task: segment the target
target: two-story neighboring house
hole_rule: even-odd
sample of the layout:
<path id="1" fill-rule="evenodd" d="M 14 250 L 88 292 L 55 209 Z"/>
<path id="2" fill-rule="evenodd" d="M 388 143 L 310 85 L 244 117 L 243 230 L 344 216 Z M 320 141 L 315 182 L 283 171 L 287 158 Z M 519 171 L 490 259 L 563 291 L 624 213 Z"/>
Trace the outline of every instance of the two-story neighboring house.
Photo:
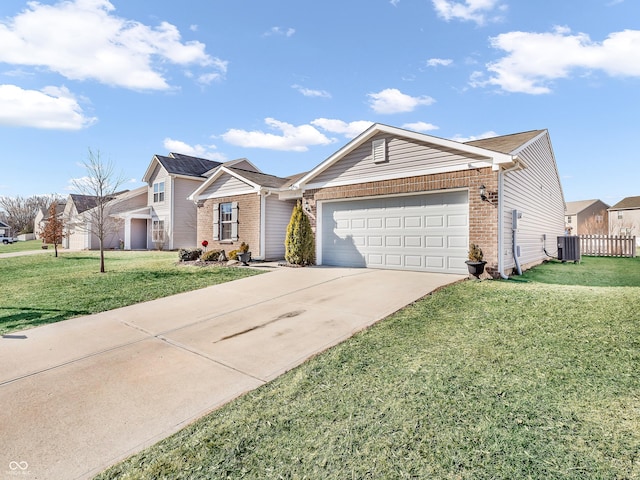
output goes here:
<path id="1" fill-rule="evenodd" d="M 625 198 L 608 209 L 609 213 L 609 231 L 610 235 L 631 236 L 636 236 L 636 245 L 640 246 L 640 196 L 636 196 Z"/>
<path id="2" fill-rule="evenodd" d="M 223 164 L 219 162 L 172 152 L 168 156 L 154 155 L 142 179 L 147 185 L 146 206 L 118 214 L 124 221 L 124 249 L 159 249 L 172 250 L 180 248 L 193 248 L 197 246 L 197 211 L 196 204 L 187 198 L 197 189 Z M 257 171 L 256 167 L 244 158 L 223 163 L 228 166 L 233 165 L 250 170 Z"/>
<path id="3" fill-rule="evenodd" d="M 97 234 L 98 230 L 96 209 L 98 204 L 97 197 L 89 195 L 69 194 L 63 213 L 63 219 L 65 223 L 65 234 L 63 240 L 63 247 L 75 250 L 99 249 L 100 242 Z M 104 233 L 102 246 L 106 249 L 121 249 L 124 236 L 124 223 L 120 214 L 125 211 L 141 207 L 146 204 L 146 188 L 142 187 L 134 190 L 116 193 L 111 200 L 106 203 L 104 212 L 103 229 Z"/>
<path id="4" fill-rule="evenodd" d="M 600 200 L 596 199 L 592 200 L 588 200 L 569 202 L 566 203 L 565 219 L 565 230 L 568 234 L 575 235 L 607 235 L 608 231 L 608 205 Z"/>

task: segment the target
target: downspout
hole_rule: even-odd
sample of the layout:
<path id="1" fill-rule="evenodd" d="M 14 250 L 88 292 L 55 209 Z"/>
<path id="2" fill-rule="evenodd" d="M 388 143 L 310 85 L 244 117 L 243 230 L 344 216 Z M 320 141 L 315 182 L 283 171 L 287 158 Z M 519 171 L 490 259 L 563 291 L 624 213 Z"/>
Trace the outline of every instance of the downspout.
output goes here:
<path id="1" fill-rule="evenodd" d="M 503 196 L 504 186 L 504 174 L 520 169 L 521 165 L 517 157 L 514 159 L 515 165 L 507 169 L 498 171 L 499 188 L 498 197 L 498 212 L 499 216 L 498 221 L 499 239 L 498 258 L 498 272 L 501 278 L 506 280 L 510 278 L 504 273 L 504 218 L 503 214 L 504 200 Z M 516 256 L 516 252 L 514 248 L 514 258 L 519 269 L 519 264 Z M 514 237 L 514 246 L 515 246 L 515 235 Z"/>

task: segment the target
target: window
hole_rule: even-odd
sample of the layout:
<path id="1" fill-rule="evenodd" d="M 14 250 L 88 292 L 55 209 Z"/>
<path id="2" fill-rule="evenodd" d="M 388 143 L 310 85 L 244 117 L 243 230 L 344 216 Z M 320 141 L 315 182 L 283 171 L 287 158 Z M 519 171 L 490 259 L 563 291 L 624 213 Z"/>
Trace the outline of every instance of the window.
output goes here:
<path id="1" fill-rule="evenodd" d="M 153 183 L 153 202 L 156 203 L 160 202 L 164 202 L 165 184 L 164 182 Z"/>
<path id="2" fill-rule="evenodd" d="M 232 203 L 228 203 L 223 203 L 219 205 L 220 210 L 219 217 L 220 220 L 219 225 L 220 230 L 219 237 L 220 240 L 232 240 Z"/>
<path id="3" fill-rule="evenodd" d="M 567 223 L 571 224 L 572 222 L 572 217 L 570 216 L 568 217 L 567 218 Z"/>
<path id="4" fill-rule="evenodd" d="M 617 215 L 618 220 L 619 220 L 623 219 L 623 215 L 622 211 L 618 211 L 618 217 Z"/>
<path id="5" fill-rule="evenodd" d="M 165 239 L 164 222 L 163 220 L 153 220 L 152 225 L 152 242 L 164 242 Z"/>
<path id="6" fill-rule="evenodd" d="M 238 202 L 226 202 L 222 203 L 215 203 L 213 206 L 213 240 L 218 241 L 234 241 L 238 240 Z"/>
<path id="7" fill-rule="evenodd" d="M 596 218 L 596 223 L 601 224 L 599 223 L 603 223 L 603 215 L 596 215 L 595 220 Z"/>

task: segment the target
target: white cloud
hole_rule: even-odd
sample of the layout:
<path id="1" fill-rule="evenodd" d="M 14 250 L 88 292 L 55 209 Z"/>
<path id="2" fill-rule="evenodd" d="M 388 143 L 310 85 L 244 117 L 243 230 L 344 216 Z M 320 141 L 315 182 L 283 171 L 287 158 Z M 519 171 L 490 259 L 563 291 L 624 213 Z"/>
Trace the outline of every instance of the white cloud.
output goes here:
<path id="1" fill-rule="evenodd" d="M 221 135 L 226 142 L 233 145 L 250 148 L 262 148 L 271 150 L 290 151 L 302 152 L 307 151 L 309 146 L 320 145 L 327 145 L 336 141 L 328 138 L 311 125 L 304 125 L 296 126 L 270 118 L 266 118 L 265 123 L 272 129 L 279 131 L 279 134 L 269 133 L 261 131 L 249 131 L 237 129 L 231 129 Z"/>
<path id="2" fill-rule="evenodd" d="M 286 29 L 278 26 L 270 28 L 267 32 L 266 32 L 262 35 L 265 36 L 283 36 L 290 37 L 295 34 L 295 29 L 293 28 L 286 28 Z"/>
<path id="3" fill-rule="evenodd" d="M 227 161 L 225 155 L 214 151 L 217 147 L 214 145 L 205 145 L 205 146 L 197 144 L 192 146 L 182 141 L 169 138 L 165 138 L 163 142 L 164 148 L 170 152 L 174 152 L 197 157 L 202 158 L 219 161 Z"/>
<path id="4" fill-rule="evenodd" d="M 458 142 L 463 143 L 471 141 L 495 137 L 499 135 L 493 131 L 488 131 L 483 133 L 476 136 L 471 136 L 465 137 L 457 133 L 451 140 Z"/>
<path id="5" fill-rule="evenodd" d="M 547 33 L 509 32 L 491 38 L 491 45 L 495 48 L 508 52 L 506 56 L 495 62 L 488 64 L 487 68 L 490 73 L 490 78 L 480 83 L 478 74 L 474 73 L 472 86 L 496 85 L 506 91 L 534 94 L 545 94 L 551 91 L 550 81 L 568 77 L 577 70 L 586 71 L 600 70 L 611 76 L 640 77 L 640 30 L 627 30 L 612 33 L 601 43 L 592 41 L 588 35 L 583 33 L 573 34 L 565 27 L 556 27 L 554 31 Z"/>
<path id="6" fill-rule="evenodd" d="M 23 126 L 46 129 L 69 130 L 77 130 L 94 124 L 98 118 L 86 116 L 77 101 L 66 87 L 46 87 L 42 91 L 26 90 L 14 85 L 0 85 L 0 124 L 12 126 Z"/>
<path id="7" fill-rule="evenodd" d="M 291 86 L 303 95 L 308 97 L 331 98 L 331 94 L 323 90 L 319 90 L 309 89 L 296 84 Z"/>
<path id="8" fill-rule="evenodd" d="M 452 64 L 454 60 L 450 59 L 447 59 L 434 58 L 427 60 L 426 64 L 430 67 L 443 66 L 448 66 Z"/>
<path id="9" fill-rule="evenodd" d="M 356 121 L 347 123 L 341 120 L 335 119 L 320 118 L 312 121 L 310 123 L 328 132 L 340 134 L 349 139 L 356 137 L 362 133 L 374 123 L 370 121 Z"/>
<path id="10" fill-rule="evenodd" d="M 447 21 L 454 19 L 465 21 L 472 21 L 479 25 L 483 25 L 489 21 L 498 21 L 502 19 L 502 15 L 493 12 L 504 12 L 507 7 L 501 0 L 463 0 L 462 2 L 451 0 L 432 0 L 433 5 L 438 15 Z"/>
<path id="11" fill-rule="evenodd" d="M 398 4 L 400 0 L 390 0 L 390 4 L 394 6 L 394 7 L 398 5 L 396 4 Z"/>
<path id="12" fill-rule="evenodd" d="M 436 101 L 429 96 L 413 97 L 405 94 L 396 89 L 386 89 L 376 93 L 372 93 L 368 94 L 369 99 L 369 104 L 373 111 L 380 114 L 387 114 L 411 112 L 420 106 L 426 105 L 430 105 Z"/>
<path id="13" fill-rule="evenodd" d="M 163 21 L 158 27 L 151 27 L 135 21 L 118 17 L 113 14 L 115 7 L 107 0 L 65 0 L 51 5 L 44 5 L 37 2 L 28 2 L 25 10 L 9 20 L 0 22 L 0 62 L 24 66 L 45 67 L 69 79 L 78 80 L 93 79 L 105 84 L 140 90 L 162 90 L 170 88 L 165 76 L 165 65 L 196 66 L 222 74 L 226 73 L 226 62 L 207 55 L 204 44 L 196 41 L 181 42 L 180 31 L 173 25 Z"/>
<path id="14" fill-rule="evenodd" d="M 438 130 L 439 127 L 430 123 L 422 122 L 416 122 L 412 123 L 406 123 L 402 125 L 402 128 L 414 131 L 421 132 L 425 132 L 429 131 Z"/>

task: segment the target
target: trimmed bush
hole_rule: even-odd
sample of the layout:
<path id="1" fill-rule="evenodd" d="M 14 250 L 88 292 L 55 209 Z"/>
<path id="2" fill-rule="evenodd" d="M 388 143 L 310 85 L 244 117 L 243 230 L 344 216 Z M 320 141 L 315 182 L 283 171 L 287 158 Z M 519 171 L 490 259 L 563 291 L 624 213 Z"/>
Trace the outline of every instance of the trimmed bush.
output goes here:
<path id="1" fill-rule="evenodd" d="M 209 262 L 221 261 L 224 256 L 224 251 L 222 250 L 218 250 L 214 249 L 203 253 L 200 257 L 202 261 Z"/>
<path id="2" fill-rule="evenodd" d="M 285 243 L 286 250 L 285 255 L 286 261 L 292 264 L 301 265 L 311 265 L 315 263 L 315 245 L 314 236 L 309 219 L 303 210 L 301 202 L 298 201 L 293 211 L 290 222 L 287 228 Z"/>
<path id="3" fill-rule="evenodd" d="M 198 248 L 193 249 L 179 249 L 178 253 L 179 261 L 183 262 L 188 261 L 194 261 L 198 259 L 202 253 L 202 249 Z"/>

